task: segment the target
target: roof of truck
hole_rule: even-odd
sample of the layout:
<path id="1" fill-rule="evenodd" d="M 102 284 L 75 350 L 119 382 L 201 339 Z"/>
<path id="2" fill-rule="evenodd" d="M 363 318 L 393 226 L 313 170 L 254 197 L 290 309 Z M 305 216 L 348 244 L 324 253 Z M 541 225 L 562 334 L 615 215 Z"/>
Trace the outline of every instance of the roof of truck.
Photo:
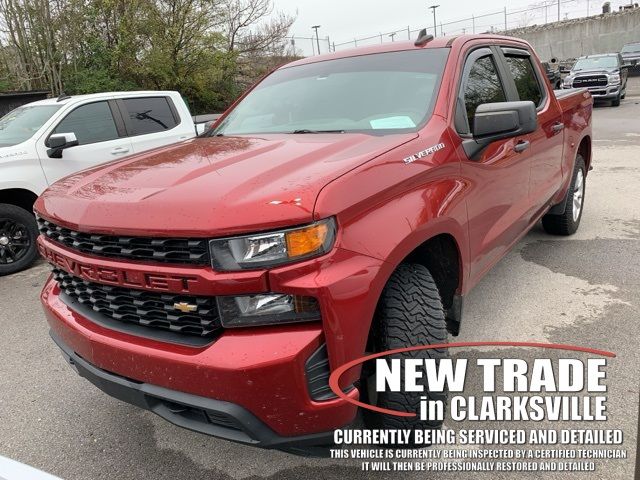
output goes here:
<path id="1" fill-rule="evenodd" d="M 453 46 L 454 43 L 465 43 L 472 40 L 503 41 L 525 43 L 523 40 L 513 37 L 490 34 L 476 34 L 472 35 L 446 36 L 433 38 L 424 45 L 416 46 L 416 39 L 378 44 L 347 49 L 332 53 L 307 57 L 284 65 L 280 68 L 285 68 L 327 60 L 352 57 L 371 54 L 430 48 L 445 48 Z"/>
<path id="2" fill-rule="evenodd" d="M 96 99 L 96 100 L 112 98 L 118 98 L 135 97 L 164 95 L 175 94 L 178 92 L 172 91 L 121 91 L 117 92 L 106 92 L 91 94 L 78 95 L 55 97 L 37 101 L 31 103 L 28 105 L 62 105 L 73 102 L 89 99 Z"/>
<path id="3" fill-rule="evenodd" d="M 618 56 L 620 54 L 618 53 L 607 53 L 603 54 L 595 54 L 579 57 L 579 59 L 586 58 L 597 58 L 614 56 Z"/>

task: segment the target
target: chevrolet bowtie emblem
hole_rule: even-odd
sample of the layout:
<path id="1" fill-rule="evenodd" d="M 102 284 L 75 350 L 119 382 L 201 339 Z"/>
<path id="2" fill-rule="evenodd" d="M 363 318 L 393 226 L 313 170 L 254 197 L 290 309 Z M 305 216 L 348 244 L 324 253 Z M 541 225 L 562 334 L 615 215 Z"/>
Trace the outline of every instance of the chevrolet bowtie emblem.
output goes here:
<path id="1" fill-rule="evenodd" d="M 185 302 L 178 302 L 180 303 L 175 303 L 173 304 L 173 308 L 182 312 L 185 313 L 193 312 L 197 311 L 197 306 L 195 305 L 189 304 Z"/>

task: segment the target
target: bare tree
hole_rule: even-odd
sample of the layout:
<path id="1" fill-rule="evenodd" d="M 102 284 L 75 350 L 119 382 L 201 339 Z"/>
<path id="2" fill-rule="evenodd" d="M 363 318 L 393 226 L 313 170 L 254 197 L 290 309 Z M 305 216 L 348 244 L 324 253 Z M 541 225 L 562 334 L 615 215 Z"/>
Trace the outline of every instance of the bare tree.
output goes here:
<path id="1" fill-rule="evenodd" d="M 228 51 L 242 53 L 271 51 L 281 49 L 295 18 L 280 12 L 274 12 L 272 0 L 224 0 L 224 17 Z"/>

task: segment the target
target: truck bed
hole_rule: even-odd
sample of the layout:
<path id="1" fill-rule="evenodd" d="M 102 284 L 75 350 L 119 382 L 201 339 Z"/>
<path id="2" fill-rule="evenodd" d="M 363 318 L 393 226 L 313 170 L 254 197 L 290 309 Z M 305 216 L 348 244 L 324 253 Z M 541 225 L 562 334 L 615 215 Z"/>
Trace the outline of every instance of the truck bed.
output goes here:
<path id="1" fill-rule="evenodd" d="M 578 93 L 581 92 L 585 92 L 589 91 L 585 88 L 573 88 L 569 89 L 564 89 L 554 90 L 553 92 L 556 97 L 559 101 L 564 98 Z"/>

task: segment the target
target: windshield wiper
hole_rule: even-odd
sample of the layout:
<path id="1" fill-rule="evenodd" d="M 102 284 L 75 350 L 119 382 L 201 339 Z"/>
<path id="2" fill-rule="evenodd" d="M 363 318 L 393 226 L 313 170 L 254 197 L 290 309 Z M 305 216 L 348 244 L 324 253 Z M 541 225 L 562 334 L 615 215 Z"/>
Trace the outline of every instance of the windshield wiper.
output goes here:
<path id="1" fill-rule="evenodd" d="M 328 133 L 345 133 L 344 130 L 317 130 L 303 129 L 299 129 L 292 132 L 290 133 L 295 134 L 309 134 Z"/>

